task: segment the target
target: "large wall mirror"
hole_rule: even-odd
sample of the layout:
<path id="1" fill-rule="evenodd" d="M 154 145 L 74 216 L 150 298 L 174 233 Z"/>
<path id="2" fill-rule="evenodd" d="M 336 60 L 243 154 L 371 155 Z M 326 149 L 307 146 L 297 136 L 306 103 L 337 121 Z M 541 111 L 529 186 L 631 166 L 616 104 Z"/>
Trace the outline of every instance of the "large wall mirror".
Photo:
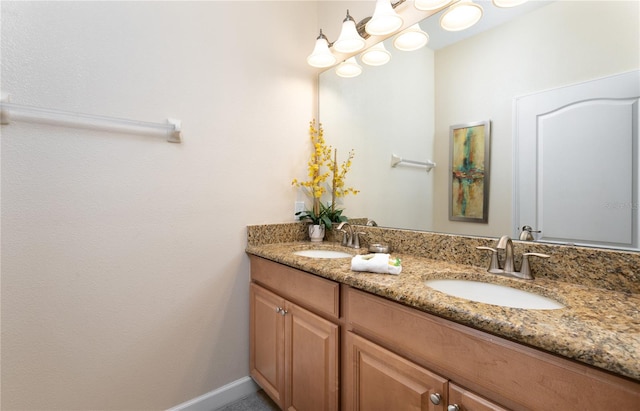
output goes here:
<path id="1" fill-rule="evenodd" d="M 374 219 L 380 226 L 493 237 L 505 234 L 517 235 L 519 227 L 514 217 L 514 101 L 518 97 L 640 69 L 640 30 L 637 23 L 640 11 L 638 1 L 560 1 L 540 2 L 512 19 L 492 28 L 454 42 L 437 42 L 417 51 L 407 52 L 395 50 L 389 38 L 384 45 L 392 54 L 391 62 L 383 66 L 374 67 L 363 65 L 363 74 L 354 78 L 340 78 L 331 68 L 319 75 L 319 115 L 328 143 L 338 148 L 339 157 L 352 149 L 357 153 L 347 182 L 362 191 L 358 196 L 346 198 L 343 206 L 347 216 L 364 216 Z M 449 220 L 449 126 L 487 120 L 491 122 L 491 179 L 488 223 L 482 224 Z M 374 8 L 372 2 L 321 2 L 320 25 L 327 28 L 342 16 L 346 7 L 357 20 Z M 431 170 L 409 164 L 391 167 L 392 154 L 413 161 L 433 161 L 437 166 Z M 438 30 L 438 14 L 421 21 L 421 27 L 435 38 L 434 30 Z M 490 1 L 478 1 L 486 10 L 493 7 Z"/>

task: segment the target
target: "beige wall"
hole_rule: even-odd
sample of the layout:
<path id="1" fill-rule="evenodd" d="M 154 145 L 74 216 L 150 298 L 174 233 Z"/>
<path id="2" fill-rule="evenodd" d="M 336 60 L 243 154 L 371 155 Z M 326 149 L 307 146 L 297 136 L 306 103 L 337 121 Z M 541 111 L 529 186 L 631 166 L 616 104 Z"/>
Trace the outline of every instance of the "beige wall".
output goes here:
<path id="1" fill-rule="evenodd" d="M 508 234 L 512 232 L 512 123 L 513 97 L 640 68 L 640 32 L 638 27 L 639 5 L 638 1 L 558 1 L 502 26 L 436 52 L 435 61 L 436 95 L 435 162 L 442 165 L 449 164 L 449 151 L 448 138 L 450 125 L 490 119 L 492 123 L 492 146 L 489 225 L 448 221 L 447 202 L 437 201 L 434 205 L 434 231 L 482 235 Z M 447 166 L 434 169 L 435 189 L 433 198 L 448 198 L 448 181 Z"/>
<path id="2" fill-rule="evenodd" d="M 2 129 L 2 410 L 104 410 L 165 409 L 248 375 L 248 259 L 244 253 L 246 224 L 292 220 L 294 195 L 289 180 L 304 169 L 308 147 L 306 127 L 314 111 L 314 72 L 304 64 L 317 30 L 314 2 L 13 2 L 2 1 L 2 89 L 15 103 L 156 122 L 175 116 L 183 121 L 184 144 L 172 145 L 159 138 L 14 122 Z"/>

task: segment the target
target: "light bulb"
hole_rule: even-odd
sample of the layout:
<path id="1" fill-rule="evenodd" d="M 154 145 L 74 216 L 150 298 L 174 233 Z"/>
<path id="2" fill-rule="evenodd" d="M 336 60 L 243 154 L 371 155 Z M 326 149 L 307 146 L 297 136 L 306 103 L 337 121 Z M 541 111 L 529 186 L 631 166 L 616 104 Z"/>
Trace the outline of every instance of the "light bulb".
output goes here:
<path id="1" fill-rule="evenodd" d="M 477 23 L 483 15 L 483 11 L 482 7 L 474 3 L 470 0 L 460 0 L 459 2 L 451 6 L 440 18 L 440 24 L 442 28 L 448 31 L 459 31 L 467 29 Z"/>
<path id="2" fill-rule="evenodd" d="M 395 48 L 399 50 L 406 51 L 413 51 L 425 46 L 428 43 L 429 37 L 427 33 L 421 30 L 419 24 L 415 24 L 398 34 L 394 39 L 393 43 Z"/>
<path id="3" fill-rule="evenodd" d="M 362 68 L 356 61 L 355 57 L 351 57 L 340 64 L 336 69 L 336 74 L 341 77 L 348 78 L 352 78 L 357 76 L 362 73 Z"/>
<path id="4" fill-rule="evenodd" d="M 387 51 L 382 42 L 381 42 L 364 51 L 361 57 L 361 61 L 366 64 L 372 66 L 378 66 L 383 65 L 390 61 L 392 55 Z"/>
<path id="5" fill-rule="evenodd" d="M 365 31 L 371 35 L 385 35 L 390 34 L 398 30 L 404 23 L 402 18 L 396 13 L 391 4 L 390 0 L 376 0 L 376 5 L 372 18 L 365 24 Z"/>
<path id="6" fill-rule="evenodd" d="M 320 29 L 320 33 L 316 40 L 315 46 L 313 52 L 308 56 L 307 61 L 308 64 L 314 67 L 322 68 L 329 67 L 335 64 L 337 60 L 335 56 L 330 52 L 328 41 Z"/>
<path id="7" fill-rule="evenodd" d="M 338 39 L 334 42 L 333 47 L 337 52 L 346 53 L 353 53 L 362 50 L 366 44 L 365 40 L 360 36 L 356 28 L 354 19 L 349 14 L 348 9 L 346 17 L 343 21 L 342 29 Z"/>

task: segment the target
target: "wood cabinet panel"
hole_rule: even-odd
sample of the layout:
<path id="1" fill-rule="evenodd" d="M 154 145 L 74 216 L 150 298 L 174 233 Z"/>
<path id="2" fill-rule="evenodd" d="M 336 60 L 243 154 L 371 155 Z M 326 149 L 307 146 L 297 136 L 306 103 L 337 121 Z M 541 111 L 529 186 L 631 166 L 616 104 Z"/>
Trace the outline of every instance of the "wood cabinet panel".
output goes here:
<path id="1" fill-rule="evenodd" d="M 462 384 L 484 396 L 514 409 L 525 410 L 608 410 L 613 409 L 636 410 L 640 408 L 640 384 L 569 360 L 564 359 L 427 314 L 361 291 L 347 288 L 345 316 L 350 327 L 356 332 L 393 349 L 420 364 L 438 373 Z"/>
<path id="2" fill-rule="evenodd" d="M 284 407 L 284 398 L 285 376 L 284 371 L 285 339 L 285 320 L 278 309 L 284 308 L 285 299 L 251 283 L 250 288 L 250 374 L 265 391 L 280 407 Z"/>
<path id="3" fill-rule="evenodd" d="M 286 327 L 285 338 L 288 343 L 285 359 L 286 376 L 285 380 L 287 409 L 291 411 L 337 411 L 339 407 L 339 366 L 338 362 L 339 330 L 338 326 L 292 303 L 287 303 Z"/>
<path id="4" fill-rule="evenodd" d="M 250 286 L 250 374 L 280 408 L 290 411 L 339 411 L 339 326 L 307 310 L 252 282 Z"/>
<path id="5" fill-rule="evenodd" d="M 390 410 L 399 411 L 446 411 L 447 380 L 369 341 L 351 333 L 347 333 L 347 375 L 345 379 L 347 398 L 346 410 L 363 411 L 386 411 Z M 439 404 L 434 404 L 430 399 L 430 394 L 438 394 L 440 398 Z"/>
<path id="6" fill-rule="evenodd" d="M 458 406 L 459 411 L 508 411 L 508 409 L 502 407 L 488 400 L 453 383 L 449 383 L 449 398 L 448 403 L 453 405 L 454 404 Z"/>
<path id="7" fill-rule="evenodd" d="M 272 290 L 276 291 L 278 295 L 328 318 L 337 320 L 340 314 L 339 309 L 339 284 L 335 282 L 280 264 L 254 256 L 250 256 L 251 264 L 251 276 L 252 280 Z"/>

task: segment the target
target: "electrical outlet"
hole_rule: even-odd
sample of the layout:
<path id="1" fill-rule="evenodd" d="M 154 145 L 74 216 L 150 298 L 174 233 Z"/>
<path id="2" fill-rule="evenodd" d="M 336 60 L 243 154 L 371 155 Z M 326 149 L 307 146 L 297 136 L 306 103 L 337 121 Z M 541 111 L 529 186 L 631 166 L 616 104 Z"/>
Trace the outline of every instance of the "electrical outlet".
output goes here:
<path id="1" fill-rule="evenodd" d="M 296 201 L 294 207 L 294 219 L 299 220 L 299 216 L 295 215 L 295 213 L 301 212 L 305 210 L 305 205 L 304 201 Z"/>

